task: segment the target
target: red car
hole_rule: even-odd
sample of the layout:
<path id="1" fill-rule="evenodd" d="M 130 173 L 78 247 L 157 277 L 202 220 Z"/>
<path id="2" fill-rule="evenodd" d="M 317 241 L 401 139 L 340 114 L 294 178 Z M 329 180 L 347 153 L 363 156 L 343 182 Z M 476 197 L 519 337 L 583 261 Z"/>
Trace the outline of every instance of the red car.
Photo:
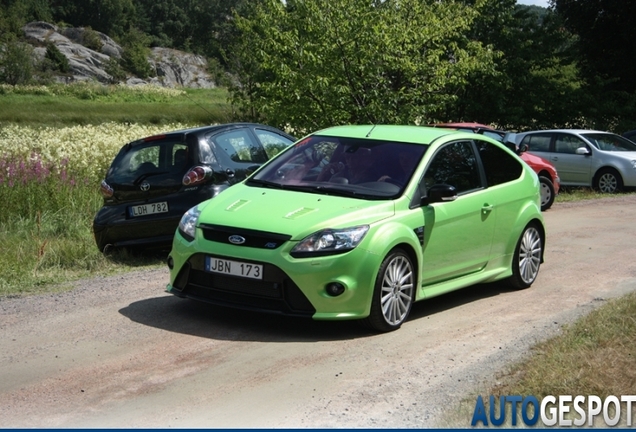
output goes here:
<path id="1" fill-rule="evenodd" d="M 446 128 L 466 131 L 483 134 L 504 143 L 519 155 L 521 159 L 525 162 L 538 174 L 541 185 L 541 210 L 544 211 L 551 207 L 560 188 L 560 180 L 556 168 L 548 161 L 540 157 L 527 152 L 525 149 L 518 149 L 516 145 L 511 142 L 507 142 L 506 136 L 509 132 L 495 129 L 479 123 L 461 122 L 459 123 L 452 123 L 434 124 L 428 126 Z"/>

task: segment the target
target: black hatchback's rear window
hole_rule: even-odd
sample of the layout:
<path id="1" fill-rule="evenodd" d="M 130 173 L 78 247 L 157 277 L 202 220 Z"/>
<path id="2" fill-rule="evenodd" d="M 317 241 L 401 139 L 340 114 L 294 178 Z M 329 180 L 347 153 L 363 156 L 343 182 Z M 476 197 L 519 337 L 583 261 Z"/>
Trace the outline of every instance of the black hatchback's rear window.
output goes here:
<path id="1" fill-rule="evenodd" d="M 163 140 L 165 141 L 153 141 L 127 146 L 123 148 L 113 162 L 107 176 L 112 181 L 119 183 L 126 183 L 131 182 L 142 176 L 157 174 L 168 174 L 172 173 L 177 175 L 183 172 L 191 165 L 190 159 L 190 150 L 186 143 L 179 141 Z"/>

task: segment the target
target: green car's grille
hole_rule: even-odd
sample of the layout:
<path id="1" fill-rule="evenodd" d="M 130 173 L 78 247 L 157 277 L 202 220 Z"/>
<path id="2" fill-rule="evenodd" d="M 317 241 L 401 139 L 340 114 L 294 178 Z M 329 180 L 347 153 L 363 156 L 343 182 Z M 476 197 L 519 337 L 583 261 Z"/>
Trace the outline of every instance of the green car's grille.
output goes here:
<path id="1" fill-rule="evenodd" d="M 200 227 L 206 240 L 229 244 L 233 244 L 239 246 L 243 246 L 270 249 L 276 249 L 285 242 L 292 238 L 290 235 L 232 227 L 208 224 L 201 224 Z"/>
<path id="2" fill-rule="evenodd" d="M 262 263 L 264 276 L 262 280 L 249 279 L 240 277 L 212 273 L 205 270 L 205 254 L 195 254 L 190 258 L 177 277 L 174 286 L 179 292 L 172 292 L 177 295 L 224 306 L 278 313 L 297 316 L 312 316 L 316 310 L 294 282 L 279 268 L 267 263 Z"/>

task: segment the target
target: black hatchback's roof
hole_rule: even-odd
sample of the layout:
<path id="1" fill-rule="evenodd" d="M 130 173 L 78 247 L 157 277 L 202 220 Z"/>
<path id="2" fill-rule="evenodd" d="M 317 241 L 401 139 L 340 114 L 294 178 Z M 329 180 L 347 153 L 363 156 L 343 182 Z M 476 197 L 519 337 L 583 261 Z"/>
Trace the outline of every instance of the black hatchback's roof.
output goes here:
<path id="1" fill-rule="evenodd" d="M 204 133 L 222 131 L 246 127 L 255 127 L 276 130 L 276 129 L 270 126 L 262 124 L 246 122 L 232 122 L 234 123 L 229 123 L 214 125 L 201 126 L 171 131 L 142 138 L 128 144 L 133 145 L 143 143 L 148 141 L 164 139 L 164 138 L 175 139 L 193 133 L 203 132 Z"/>

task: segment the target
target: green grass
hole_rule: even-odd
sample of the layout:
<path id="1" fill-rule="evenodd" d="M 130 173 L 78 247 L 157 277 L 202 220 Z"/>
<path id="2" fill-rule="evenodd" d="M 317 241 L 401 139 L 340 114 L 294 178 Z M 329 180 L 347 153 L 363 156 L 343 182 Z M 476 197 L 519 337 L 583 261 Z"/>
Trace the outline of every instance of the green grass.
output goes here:
<path id="1" fill-rule="evenodd" d="M 497 377 L 497 384 L 481 392 L 487 414 L 489 410 L 489 396 L 493 395 L 497 401 L 500 396 L 512 395 L 533 396 L 540 400 L 547 395 L 580 395 L 584 396 L 595 395 L 603 399 L 608 396 L 633 395 L 636 388 L 636 307 L 636 291 L 619 298 L 612 300 L 570 325 L 565 326 L 560 335 L 539 343 L 533 347 L 531 355 L 521 362 L 510 366 Z M 462 401 L 456 410 L 449 411 L 445 422 L 448 427 L 468 427 L 473 416 L 477 395 L 472 395 Z M 626 425 L 626 407 L 623 403 L 621 414 L 622 426 Z M 635 421 L 636 407 L 632 405 L 632 428 Z M 570 418 L 580 418 L 578 414 L 572 412 Z M 511 419 L 509 408 L 506 419 Z M 518 412 L 518 422 L 522 420 Z M 511 427 L 509 422 L 503 427 Z"/>
<path id="2" fill-rule="evenodd" d="M 594 190 L 590 188 L 578 187 L 561 187 L 559 194 L 555 197 L 555 202 L 569 202 L 596 199 L 600 198 L 607 197 L 607 195 Z"/>
<path id="3" fill-rule="evenodd" d="M 40 140 L 25 140 L 24 136 L 6 138 L 0 149 L 0 248 L 0 297 L 11 297 L 64 289 L 64 282 L 81 278 L 127 271 L 132 268 L 164 266 L 163 256 L 154 254 L 131 254 L 124 251 L 108 257 L 103 256 L 96 247 L 91 230 L 93 217 L 102 204 L 96 181 L 88 176 L 97 161 L 91 159 L 86 166 L 74 160 L 49 160 L 43 154 L 68 146 L 68 142 L 44 143 Z M 90 83 L 75 85 L 31 86 L 16 87 L 0 85 L 0 125 L 4 126 L 5 135 L 13 133 L 10 124 L 33 129 L 27 133 L 42 137 L 52 135 L 37 133 L 39 129 L 120 123 L 129 125 L 208 124 L 231 121 L 226 89 L 194 90 L 177 90 L 147 87 L 129 88 L 118 86 L 108 87 Z M 89 145 L 97 151 L 114 137 L 102 135 L 90 137 Z"/>
<path id="4" fill-rule="evenodd" d="M 93 84 L 70 86 L 75 91 L 63 91 L 54 86 L 47 92 L 38 87 L 24 88 L 20 91 L 0 86 L 0 124 L 10 123 L 26 126 L 50 126 L 55 127 L 106 123 L 106 122 L 152 124 L 184 123 L 189 124 L 212 124 L 229 122 L 231 118 L 231 110 L 227 100 L 228 95 L 226 89 L 187 89 L 172 93 L 131 92 L 117 86 L 105 87 Z"/>
<path id="5" fill-rule="evenodd" d="M 69 289 L 65 282 L 87 277 L 117 273 L 140 267 L 156 267 L 164 265 L 163 256 L 155 254 L 133 254 L 123 251 L 107 257 L 99 252 L 92 237 L 91 224 L 95 213 L 101 205 L 101 199 L 94 185 L 77 182 L 73 185 L 53 175 L 38 181 L 10 185 L 6 183 L 0 184 L 0 201 L 4 203 L 0 219 L 0 269 L 0 297 L 13 297 Z"/>

